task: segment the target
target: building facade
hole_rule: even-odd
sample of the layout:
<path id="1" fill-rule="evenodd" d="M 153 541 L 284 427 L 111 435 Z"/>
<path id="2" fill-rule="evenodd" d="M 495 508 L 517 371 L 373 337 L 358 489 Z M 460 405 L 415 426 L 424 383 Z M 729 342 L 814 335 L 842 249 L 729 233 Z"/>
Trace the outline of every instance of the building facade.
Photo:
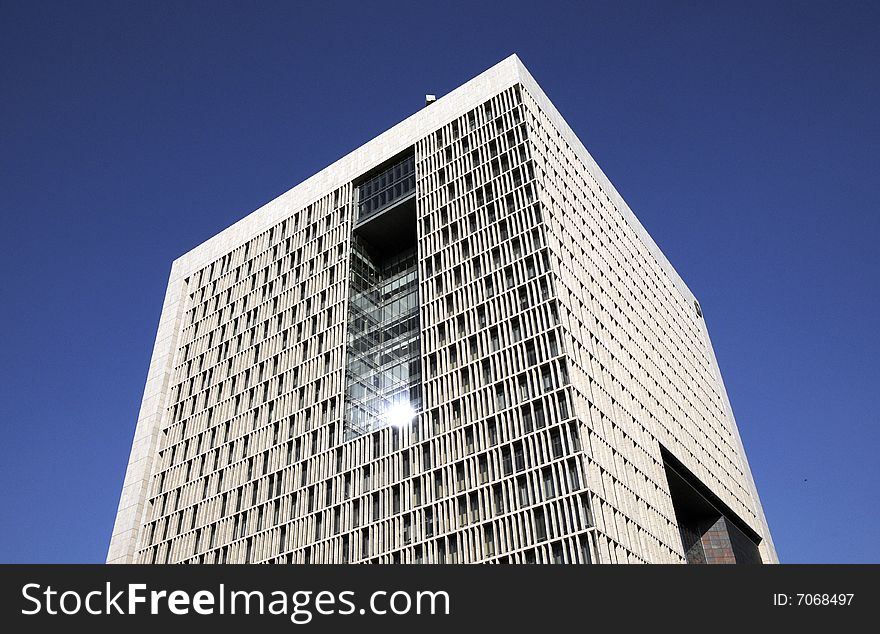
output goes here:
<path id="1" fill-rule="evenodd" d="M 698 303 L 517 57 L 512 56 L 387 131 L 175 261 L 172 268 L 107 562 L 174 563 L 775 563 L 774 549 Z"/>

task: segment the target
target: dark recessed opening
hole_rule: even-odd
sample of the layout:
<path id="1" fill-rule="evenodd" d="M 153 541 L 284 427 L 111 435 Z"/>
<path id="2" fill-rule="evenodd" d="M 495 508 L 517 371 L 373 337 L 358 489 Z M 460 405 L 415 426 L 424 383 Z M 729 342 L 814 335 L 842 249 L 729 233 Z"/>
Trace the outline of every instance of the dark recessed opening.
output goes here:
<path id="1" fill-rule="evenodd" d="M 390 207 L 374 216 L 369 217 L 355 226 L 354 233 L 362 237 L 377 256 L 383 257 L 400 251 L 416 243 L 416 200 L 414 196 Z"/>
<path id="2" fill-rule="evenodd" d="M 762 564 L 758 546 L 762 538 L 744 522 L 679 461 L 666 450 L 661 447 L 667 479 L 684 550 L 688 564 L 745 564 Z"/>

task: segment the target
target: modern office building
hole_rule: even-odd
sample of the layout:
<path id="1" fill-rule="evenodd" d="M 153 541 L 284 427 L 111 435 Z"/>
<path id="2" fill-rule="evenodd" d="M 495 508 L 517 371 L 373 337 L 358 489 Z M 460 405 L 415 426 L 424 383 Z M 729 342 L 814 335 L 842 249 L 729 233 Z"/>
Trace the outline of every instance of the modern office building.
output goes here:
<path id="1" fill-rule="evenodd" d="M 176 260 L 172 267 L 108 558 L 108 562 L 435 563 L 729 563 L 776 562 L 775 552 L 703 319 L 700 305 L 523 65 L 514 55 L 428 106 Z"/>

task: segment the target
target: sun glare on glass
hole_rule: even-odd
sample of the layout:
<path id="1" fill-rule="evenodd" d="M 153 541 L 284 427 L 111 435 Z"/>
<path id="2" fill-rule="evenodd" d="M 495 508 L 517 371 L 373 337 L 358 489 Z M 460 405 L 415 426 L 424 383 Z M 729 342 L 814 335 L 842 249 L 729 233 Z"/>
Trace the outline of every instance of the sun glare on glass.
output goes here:
<path id="1" fill-rule="evenodd" d="M 401 401 L 391 404 L 387 413 L 387 420 L 389 425 L 397 427 L 401 427 L 410 424 L 416 413 L 408 401 Z"/>

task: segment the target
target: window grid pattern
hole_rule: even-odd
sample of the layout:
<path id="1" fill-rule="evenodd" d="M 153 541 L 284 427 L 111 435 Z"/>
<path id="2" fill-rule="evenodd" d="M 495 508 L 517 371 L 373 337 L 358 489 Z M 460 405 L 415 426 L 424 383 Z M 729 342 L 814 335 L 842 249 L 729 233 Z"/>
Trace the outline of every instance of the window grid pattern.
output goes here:
<path id="1" fill-rule="evenodd" d="M 354 226 L 363 216 L 352 186 L 337 189 L 191 275 L 186 281 L 188 302 L 179 333 L 169 405 L 165 412 L 149 490 L 147 520 L 137 537 L 137 562 L 238 563 L 473 563 L 671 562 L 684 560 L 658 445 L 673 451 L 747 522 L 756 518 L 697 316 L 622 217 L 587 165 L 578 159 L 526 91 L 517 84 L 417 141 L 412 165 L 416 199 L 422 407 L 410 426 L 369 429 L 353 438 L 344 434 L 348 325 Z"/>
<path id="2" fill-rule="evenodd" d="M 417 146 L 418 199 L 422 286 L 425 422 L 445 438 L 453 450 L 435 473 L 434 491 L 452 498 L 451 513 L 459 518 L 459 527 L 478 523 L 489 560 L 514 563 L 594 561 L 592 521 L 577 424 L 572 415 L 567 367 L 560 344 L 560 331 L 541 213 L 535 197 L 534 177 L 518 87 L 511 88 L 422 140 Z M 461 553 L 460 534 L 448 530 L 433 543 L 432 555 L 446 553 L 447 561 L 476 562 L 470 550 Z"/>
<path id="3" fill-rule="evenodd" d="M 677 456 L 748 523 L 759 525 L 731 426 L 696 310 L 681 293 L 631 228 L 596 174 L 579 158 L 529 94 L 525 92 L 526 118 L 532 141 L 542 206 L 548 210 L 547 236 L 553 270 L 559 274 L 558 292 L 564 344 L 569 351 L 577 414 L 585 423 L 584 447 L 588 455 L 587 476 L 594 494 L 593 507 L 599 536 L 601 562 L 681 562 L 685 560 L 662 463 L 661 444 Z"/>
<path id="4" fill-rule="evenodd" d="M 141 537 L 140 561 L 203 562 L 586 562 L 596 558 L 579 434 L 571 416 L 572 406 L 539 209 L 536 204 L 516 93 L 510 90 L 444 129 L 448 143 L 433 135 L 419 143 L 419 264 L 425 277 L 422 317 L 432 324 L 422 358 L 435 364 L 426 385 L 424 412 L 407 429 L 383 428 L 346 442 L 341 435 L 346 261 L 354 213 L 350 189 L 338 192 L 199 272 L 191 280 L 191 302 L 177 363 L 174 392 L 150 499 L 152 513 Z M 479 159 L 468 172 L 451 179 L 455 165 L 446 158 L 451 145 L 469 161 Z M 462 249 L 481 257 L 467 259 L 468 272 L 451 265 Z M 467 310 L 476 296 L 490 298 L 477 311 Z M 450 178 L 439 186 L 440 161 Z M 448 284 L 450 293 L 435 294 L 436 284 Z M 454 126 L 473 128 L 454 139 Z M 453 243 L 453 223 L 463 239 Z M 450 344 L 440 345 L 443 329 Z"/>
<path id="5" fill-rule="evenodd" d="M 269 526 L 283 526 L 283 521 L 300 512 L 283 497 L 295 491 L 294 476 L 307 483 L 313 475 L 302 460 L 307 456 L 320 457 L 339 435 L 343 377 L 344 337 L 347 290 L 347 245 L 351 222 L 350 188 L 342 188 L 295 214 L 187 278 L 188 302 L 175 362 L 170 402 L 161 431 L 159 452 L 151 482 L 148 521 L 139 534 L 139 562 L 233 563 L 265 560 L 271 549 L 261 537 Z"/>

